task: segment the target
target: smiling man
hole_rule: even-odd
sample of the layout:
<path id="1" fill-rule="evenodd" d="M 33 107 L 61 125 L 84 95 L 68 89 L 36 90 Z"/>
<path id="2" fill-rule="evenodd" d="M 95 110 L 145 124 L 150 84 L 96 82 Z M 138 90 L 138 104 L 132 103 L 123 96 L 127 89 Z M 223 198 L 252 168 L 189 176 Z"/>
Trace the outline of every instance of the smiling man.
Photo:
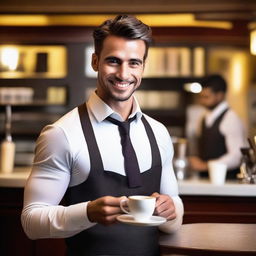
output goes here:
<path id="1" fill-rule="evenodd" d="M 132 108 L 133 100 L 132 96 L 134 92 L 140 85 L 144 68 L 144 57 L 146 49 L 146 46 L 143 40 L 128 40 L 124 38 L 113 35 L 109 35 L 103 42 L 103 48 L 100 54 L 101 55 L 93 54 L 92 63 L 93 69 L 98 72 L 97 91 L 97 95 L 107 103 L 112 109 L 116 111 L 126 120 L 130 113 Z"/>
<path id="2" fill-rule="evenodd" d="M 81 256 L 88 255 L 127 255 L 154 256 L 159 255 L 158 238 L 158 230 L 170 233 L 178 229 L 182 223 L 183 205 L 178 195 L 177 184 L 172 166 L 173 149 L 170 137 L 167 130 L 162 124 L 142 113 L 138 103 L 133 93 L 140 86 L 148 50 L 151 39 L 151 29 L 133 16 L 119 15 L 115 19 L 106 21 L 94 31 L 95 52 L 92 57 L 92 67 L 98 74 L 96 89 L 87 102 L 68 113 L 55 123 L 44 128 L 37 141 L 36 152 L 32 172 L 25 189 L 22 223 L 25 231 L 31 239 L 46 238 L 67 238 L 67 255 Z M 156 227 L 146 223 L 150 227 L 132 226 L 126 225 L 117 221 L 117 217 L 122 214 L 120 207 L 121 200 L 132 195 L 144 195 L 156 197 L 155 215 L 166 219 L 167 222 Z M 64 196 L 66 206 L 58 205 Z"/>

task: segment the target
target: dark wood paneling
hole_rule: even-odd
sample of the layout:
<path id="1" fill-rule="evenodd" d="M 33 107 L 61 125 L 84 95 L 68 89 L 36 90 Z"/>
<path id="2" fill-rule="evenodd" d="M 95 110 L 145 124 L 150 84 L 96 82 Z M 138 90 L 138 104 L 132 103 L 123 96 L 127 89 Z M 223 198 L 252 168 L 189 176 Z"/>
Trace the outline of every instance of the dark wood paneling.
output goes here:
<path id="1" fill-rule="evenodd" d="M 152 27 L 154 41 L 156 44 L 165 43 L 169 45 L 177 43 L 183 43 L 187 45 L 203 44 L 218 45 L 249 46 L 249 36 L 248 23 L 245 21 L 233 21 L 233 28 L 229 30 L 225 29 L 194 27 Z M 92 33 L 93 29 L 92 27 L 64 26 L 33 27 L 10 27 L 0 26 L 0 40 L 1 44 L 10 43 L 29 43 L 27 44 L 40 43 L 42 44 L 47 43 L 81 43 L 83 42 L 88 43 L 92 43 Z"/>
<path id="2" fill-rule="evenodd" d="M 52 43 L 59 44 L 65 44 L 73 42 L 74 43 L 88 42 L 92 42 L 92 28 L 90 27 L 55 26 L 47 27 L 11 27 L 0 26 L 0 40 L 1 44 L 13 43 L 22 44 L 54 44 Z"/>
<path id="3" fill-rule="evenodd" d="M 64 256 L 66 249 L 64 239 L 48 239 L 32 240 L 28 239 L 23 231 L 21 224 L 20 217 L 23 201 L 23 188 L 0 188 L 0 241 L 1 255 L 22 256 Z M 256 197 L 226 197 L 204 196 L 181 196 L 184 203 L 185 212 L 184 219 L 184 223 L 201 223 L 205 222 L 212 223 L 256 223 Z"/>
<path id="4" fill-rule="evenodd" d="M 243 197 L 209 196 L 181 196 L 184 204 L 185 214 L 184 219 L 184 223 L 195 223 L 211 222 L 218 223 L 256 223 L 256 197 Z"/>
<path id="5" fill-rule="evenodd" d="M 194 1 L 190 0 L 162 0 L 158 1 L 152 0 L 147 0 L 146 5 L 144 0 L 125 0 L 121 1 L 117 0 L 107 0 L 109 1 L 101 0 L 73 0 L 72 2 L 69 0 L 41 0 L 37 1 L 29 0 L 24 1 L 12 0 L 1 1 L 0 6 L 1 13 L 75 13 L 176 13 L 193 12 L 197 13 L 204 12 L 242 12 L 240 11 L 252 12 L 256 9 L 256 5 L 254 1 L 248 0 L 198 0 Z"/>
<path id="6" fill-rule="evenodd" d="M 185 44 L 186 46 L 190 45 L 212 45 L 217 46 L 217 45 L 240 46 L 244 46 L 249 48 L 249 36 L 248 21 L 233 21 L 233 25 L 232 29 L 207 28 L 199 27 L 153 27 L 152 30 L 154 39 L 156 43 L 168 43 L 168 45 L 173 44 Z"/>
<path id="7" fill-rule="evenodd" d="M 4 256 L 46 256 L 61 256 L 65 255 L 65 243 L 63 239 L 50 239 L 32 240 L 28 239 L 23 230 L 22 227 L 20 218 L 23 204 L 23 188 L 2 188 L 1 186 L 0 191 L 0 247 L 1 249 L 0 254 Z"/>

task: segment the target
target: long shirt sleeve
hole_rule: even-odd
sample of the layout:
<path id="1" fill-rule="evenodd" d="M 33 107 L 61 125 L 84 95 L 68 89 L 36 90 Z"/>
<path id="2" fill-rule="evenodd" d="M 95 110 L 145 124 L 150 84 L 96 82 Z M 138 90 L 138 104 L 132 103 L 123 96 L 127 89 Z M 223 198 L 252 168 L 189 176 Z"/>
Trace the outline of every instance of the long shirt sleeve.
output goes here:
<path id="1" fill-rule="evenodd" d="M 26 185 L 24 195 L 24 206 L 22 214 L 22 222 L 25 232 L 31 239 L 53 237 L 68 237 L 74 235 L 79 232 L 94 225 L 88 220 L 86 212 L 87 206 L 87 202 L 82 203 L 66 207 L 59 205 L 70 182 L 70 170 L 73 169 L 71 152 L 67 141 L 63 132 L 60 128 L 48 126 L 42 132 L 37 142 L 34 162 L 31 174 Z"/>
<path id="2" fill-rule="evenodd" d="M 220 125 L 220 130 L 222 134 L 223 134 L 225 138 L 225 142 L 227 150 L 227 153 L 223 155 L 219 158 L 218 159 L 214 159 L 215 161 L 225 163 L 229 169 L 237 168 L 239 165 L 241 161 L 241 155 L 240 148 L 247 146 L 246 140 L 245 131 L 243 126 L 240 120 L 237 116 L 233 111 L 229 111 L 226 116 L 227 117 L 224 117 L 222 122 Z"/>

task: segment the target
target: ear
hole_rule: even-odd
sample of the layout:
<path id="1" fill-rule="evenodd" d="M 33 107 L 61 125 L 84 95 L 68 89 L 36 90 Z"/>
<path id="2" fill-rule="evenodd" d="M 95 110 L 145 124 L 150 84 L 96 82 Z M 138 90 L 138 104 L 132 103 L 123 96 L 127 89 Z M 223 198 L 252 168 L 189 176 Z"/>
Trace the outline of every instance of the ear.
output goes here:
<path id="1" fill-rule="evenodd" d="M 98 57 L 94 52 L 92 55 L 91 67 L 92 65 L 93 70 L 97 72 L 98 70 L 98 65 L 99 61 Z"/>

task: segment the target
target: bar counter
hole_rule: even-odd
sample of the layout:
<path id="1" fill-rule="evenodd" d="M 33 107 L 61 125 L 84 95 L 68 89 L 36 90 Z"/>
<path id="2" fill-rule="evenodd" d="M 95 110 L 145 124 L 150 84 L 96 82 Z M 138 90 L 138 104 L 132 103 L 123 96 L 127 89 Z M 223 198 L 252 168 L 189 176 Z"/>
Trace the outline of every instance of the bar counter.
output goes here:
<path id="1" fill-rule="evenodd" d="M 256 197 L 256 184 L 242 184 L 237 180 L 229 180 L 223 185 L 212 185 L 208 179 L 187 179 L 189 180 L 179 181 L 179 191 L 180 195 L 192 195 L 196 196 L 198 195 L 219 196 L 233 196 L 244 197 L 242 196 Z"/>
<path id="2" fill-rule="evenodd" d="M 12 173 L 1 173 L 0 171 L 0 187 L 19 188 L 23 188 L 25 185 L 26 181 L 29 176 L 31 169 L 31 167 L 15 167 Z"/>
<path id="3" fill-rule="evenodd" d="M 194 223 L 252 223 L 256 224 L 256 185 L 240 184 L 237 181 L 229 182 L 222 186 L 217 186 L 213 185 L 207 180 L 190 179 L 179 182 L 179 192 L 184 204 L 184 215 L 183 224 Z M 21 226 L 20 218 L 23 202 L 23 194 L 26 181 L 30 173 L 31 167 L 16 167 L 12 173 L 8 174 L 0 173 L 0 237 L 5 238 L 0 240 L 1 255 L 17 255 L 17 248 L 19 248 L 19 256 L 41 256 L 45 255 L 52 256 L 56 256 L 65 255 L 65 244 L 63 239 L 51 239 L 29 240 L 25 235 Z"/>
<path id="4" fill-rule="evenodd" d="M 223 185 L 220 186 L 211 184 L 208 179 L 189 179 L 178 182 L 179 188 L 179 195 L 202 196 L 221 196 L 256 197 L 256 184 L 241 184 L 237 181 L 228 181 Z M 30 173 L 31 167 L 15 167 L 13 172 L 9 174 L 0 173 L 0 187 L 4 187 L 23 188 Z"/>

